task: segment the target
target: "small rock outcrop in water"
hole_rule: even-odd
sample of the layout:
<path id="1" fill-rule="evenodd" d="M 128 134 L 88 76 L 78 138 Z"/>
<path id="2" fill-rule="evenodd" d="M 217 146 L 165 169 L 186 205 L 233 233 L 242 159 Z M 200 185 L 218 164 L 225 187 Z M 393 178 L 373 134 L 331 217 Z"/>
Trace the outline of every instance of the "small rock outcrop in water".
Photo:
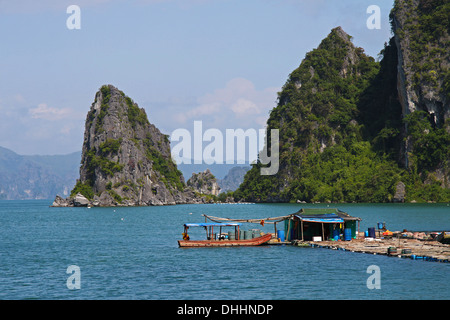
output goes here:
<path id="1" fill-rule="evenodd" d="M 97 93 L 86 119 L 82 156 L 80 171 L 80 176 L 69 198 L 65 199 L 57 196 L 52 206 L 117 206 L 164 205 L 182 203 L 201 203 L 202 199 L 196 198 L 194 191 L 186 187 L 182 174 L 171 159 L 170 146 L 168 136 L 163 134 L 152 124 L 148 120 L 146 113 L 134 101 L 112 85 L 104 85 Z"/>
<path id="2" fill-rule="evenodd" d="M 197 173 L 193 173 L 191 178 L 187 181 L 187 185 L 192 188 L 197 192 L 201 194 L 219 196 L 220 188 L 214 175 L 209 171 L 211 170 L 207 169 L 203 172 Z"/>

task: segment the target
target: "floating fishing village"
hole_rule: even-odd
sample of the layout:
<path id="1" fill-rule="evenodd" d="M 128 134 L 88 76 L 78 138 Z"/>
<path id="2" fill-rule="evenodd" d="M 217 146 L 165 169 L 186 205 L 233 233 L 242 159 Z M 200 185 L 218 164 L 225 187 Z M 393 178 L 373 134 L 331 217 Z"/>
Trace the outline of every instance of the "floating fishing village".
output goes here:
<path id="1" fill-rule="evenodd" d="M 302 209 L 295 213 L 284 216 L 252 219 L 237 219 L 217 217 L 202 214 L 205 218 L 205 223 L 189 223 L 184 225 L 183 240 L 178 241 L 180 247 L 222 247 L 245 246 L 274 245 L 289 245 L 307 248 L 322 248 L 393 257 L 446 263 L 450 262 L 450 231 L 412 232 L 407 230 L 397 231 L 387 230 L 385 222 L 380 222 L 364 231 L 360 230 L 361 218 L 354 217 L 338 209 L 330 208 L 322 208 L 320 209 Z M 206 240 L 191 240 L 189 234 L 189 228 L 200 227 L 206 230 Z M 256 228 L 246 230 L 242 227 L 246 224 L 274 225 L 274 232 L 264 232 Z M 224 232 L 227 227 L 233 230 Z"/>

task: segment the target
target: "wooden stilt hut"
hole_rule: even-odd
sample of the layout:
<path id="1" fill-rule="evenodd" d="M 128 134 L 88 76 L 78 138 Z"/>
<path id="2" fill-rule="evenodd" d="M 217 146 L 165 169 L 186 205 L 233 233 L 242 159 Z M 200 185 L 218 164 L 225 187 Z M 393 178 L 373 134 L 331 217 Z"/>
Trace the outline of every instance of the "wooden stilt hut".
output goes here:
<path id="1" fill-rule="evenodd" d="M 353 217 L 344 212 L 334 208 L 309 208 L 303 209 L 303 208 L 296 213 L 290 215 L 290 218 L 285 220 L 285 231 L 287 240 L 304 240 L 308 241 L 315 240 L 350 240 L 356 238 L 356 231 L 359 231 L 359 224 L 361 219 L 357 217 Z"/>

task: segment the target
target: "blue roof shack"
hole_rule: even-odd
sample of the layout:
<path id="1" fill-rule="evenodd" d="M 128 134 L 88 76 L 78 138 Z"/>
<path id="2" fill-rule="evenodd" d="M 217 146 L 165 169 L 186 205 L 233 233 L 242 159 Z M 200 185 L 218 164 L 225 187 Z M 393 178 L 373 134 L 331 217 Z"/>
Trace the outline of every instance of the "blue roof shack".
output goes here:
<path id="1" fill-rule="evenodd" d="M 303 209 L 303 208 L 289 217 L 291 218 L 285 220 L 285 232 L 288 241 L 295 240 L 304 240 L 308 241 L 315 240 L 329 240 L 336 241 L 341 239 L 349 241 L 356 238 L 356 231 L 359 231 L 359 223 L 361 219 L 357 217 L 353 217 L 344 212 L 334 208 L 320 208 L 322 209 L 311 208 Z"/>

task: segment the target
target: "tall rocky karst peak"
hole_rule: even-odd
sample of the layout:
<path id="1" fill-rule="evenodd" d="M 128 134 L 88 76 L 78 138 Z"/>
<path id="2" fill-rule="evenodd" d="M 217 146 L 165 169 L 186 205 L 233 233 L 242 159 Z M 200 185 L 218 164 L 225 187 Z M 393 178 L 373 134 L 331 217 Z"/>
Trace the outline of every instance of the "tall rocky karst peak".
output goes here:
<path id="1" fill-rule="evenodd" d="M 278 105 L 272 110 L 268 120 L 268 129 L 279 129 L 279 172 L 272 176 L 262 176 L 258 173 L 263 164 L 257 163 L 246 175 L 243 182 L 234 194 L 234 199 L 259 202 L 296 201 L 319 202 L 359 202 L 426 201 L 447 202 L 450 198 L 450 122 L 449 118 L 450 76 L 449 28 L 450 2 L 446 0 L 395 0 L 390 16 L 394 35 L 381 49 L 379 62 L 364 54 L 364 50 L 353 45 L 350 37 L 339 27 L 332 30 L 317 48 L 307 53 L 299 67 L 290 74 L 279 95 Z"/>
<path id="2" fill-rule="evenodd" d="M 359 56 L 357 51 L 355 47 L 351 41 L 352 37 L 349 35 L 339 26 L 331 30 L 331 32 L 321 43 L 318 48 L 324 50 L 332 50 L 337 53 L 342 60 L 342 64 L 340 67 L 340 75 L 344 77 L 349 73 L 353 72 L 352 71 L 350 66 L 357 64 L 359 60 Z"/>
<path id="3" fill-rule="evenodd" d="M 380 68 L 373 58 L 366 55 L 363 49 L 353 45 L 351 38 L 341 27 L 333 28 L 317 48 L 307 53 L 299 67 L 290 74 L 278 97 L 278 104 L 272 111 L 268 120 L 268 129 L 279 129 L 279 161 L 280 165 L 278 173 L 272 176 L 261 176 L 259 172 L 261 164 L 254 166 L 246 175 L 244 181 L 236 193 L 236 198 L 243 198 L 249 201 L 289 201 L 293 198 L 297 200 L 315 200 L 342 201 L 345 196 L 342 191 L 331 196 L 328 189 L 326 195 L 316 196 L 317 189 L 326 183 L 311 185 L 308 180 L 312 181 L 320 176 L 319 158 L 323 157 L 325 161 L 332 161 L 345 153 L 346 148 L 361 141 L 361 127 L 357 120 L 359 116 L 358 102 L 360 94 L 365 91 Z M 334 166 L 342 168 L 342 163 L 330 163 L 330 167 Z M 364 145 L 360 145 L 361 151 L 368 148 Z"/>
<path id="4" fill-rule="evenodd" d="M 323 39 L 318 47 L 318 49 L 354 49 L 354 45 L 351 41 L 352 37 L 345 32 L 342 28 L 343 27 L 338 26 L 338 27 L 332 29 L 330 33 L 327 37 Z"/>
<path id="5" fill-rule="evenodd" d="M 97 205 L 105 206 L 116 205 L 156 205 L 186 203 L 190 195 L 184 192 L 185 186 L 183 176 L 171 159 L 170 146 L 168 136 L 161 133 L 159 129 L 149 122 L 145 110 L 141 108 L 129 97 L 112 85 L 103 85 L 97 93 L 86 119 L 80 174 L 80 178 L 72 192 L 72 196 L 80 193 Z"/>
<path id="6" fill-rule="evenodd" d="M 278 106 L 273 110 L 268 121 L 269 129 L 280 129 L 280 135 L 286 139 L 284 146 L 290 152 L 297 148 L 304 149 L 311 145 L 316 151 L 322 151 L 326 147 L 334 144 L 343 138 L 342 134 L 336 135 L 337 130 L 354 126 L 358 113 L 356 102 L 358 94 L 364 90 L 379 68 L 373 58 L 364 54 L 364 50 L 353 45 L 351 38 L 341 27 L 333 28 L 327 37 L 323 39 L 318 48 L 308 52 L 299 67 L 291 73 L 279 96 Z"/>

